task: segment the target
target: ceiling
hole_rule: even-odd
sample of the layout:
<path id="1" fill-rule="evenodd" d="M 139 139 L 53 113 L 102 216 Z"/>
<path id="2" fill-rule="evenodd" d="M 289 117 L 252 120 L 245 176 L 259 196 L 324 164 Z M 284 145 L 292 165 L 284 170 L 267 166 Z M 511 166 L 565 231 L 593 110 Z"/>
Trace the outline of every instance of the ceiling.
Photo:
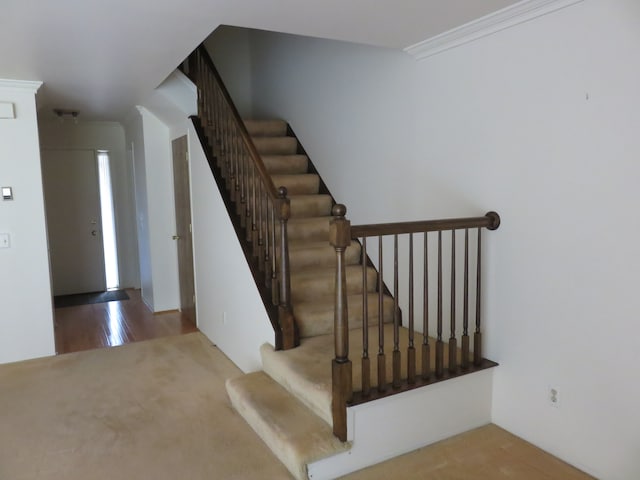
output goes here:
<path id="1" fill-rule="evenodd" d="M 141 102 L 184 58 L 218 26 L 223 24 L 340 40 L 393 48 L 404 48 L 513 4 L 516 0 L 197 0 L 58 0 L 54 2 L 38 0 L 2 0 L 2 25 L 0 29 L 0 78 L 43 81 L 44 85 L 37 98 L 41 113 L 47 114 L 54 108 L 78 110 L 82 120 L 121 120 L 134 105 Z"/>

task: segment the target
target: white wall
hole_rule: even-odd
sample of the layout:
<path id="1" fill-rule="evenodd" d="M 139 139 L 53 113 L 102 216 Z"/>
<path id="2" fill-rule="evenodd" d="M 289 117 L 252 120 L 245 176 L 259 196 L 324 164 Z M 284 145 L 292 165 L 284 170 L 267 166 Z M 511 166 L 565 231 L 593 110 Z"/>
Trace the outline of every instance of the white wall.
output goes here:
<path id="1" fill-rule="evenodd" d="M 268 317 L 225 207 L 194 129 L 189 127 L 189 138 L 192 212 L 198 328 L 213 342 L 241 369 L 246 372 L 262 369 L 259 348 L 265 341 L 274 344 L 274 332 Z"/>
<path id="2" fill-rule="evenodd" d="M 176 242 L 172 238 L 175 233 L 175 210 L 173 189 L 172 157 L 169 131 L 168 127 L 144 107 L 138 107 L 138 113 L 133 113 L 125 124 L 126 143 L 133 146 L 133 153 L 140 267 L 143 300 L 156 312 L 180 308 Z"/>
<path id="3" fill-rule="evenodd" d="M 633 373 L 639 358 L 635 334 L 640 298 L 634 291 L 640 267 L 637 250 L 640 165 L 637 160 L 640 149 L 640 65 L 636 60 L 640 37 L 640 4 L 634 0 L 589 0 L 419 62 L 401 52 L 262 32 L 252 32 L 254 112 L 257 116 L 280 116 L 290 121 L 338 201 L 346 202 L 353 223 L 483 214 L 495 208 L 504 220 L 499 230 L 487 235 L 486 277 L 486 354 L 501 364 L 494 376 L 493 421 L 598 477 L 609 480 L 639 478 L 638 446 L 640 387 Z M 552 408 L 547 400 L 549 386 L 559 389 L 560 408 Z"/>
<path id="4" fill-rule="evenodd" d="M 40 121 L 40 139 L 41 147 L 47 149 L 90 150 L 105 150 L 109 151 L 112 185 L 114 196 L 114 204 L 119 262 L 120 283 L 122 287 L 140 288 L 135 218 L 135 206 L 133 184 L 133 169 L 126 155 L 124 130 L 121 124 L 116 122 L 81 122 L 76 125 L 68 120 L 63 123 L 56 120 Z"/>
<path id="5" fill-rule="evenodd" d="M 252 118 L 252 87 L 250 34 L 249 30 L 242 29 L 221 25 L 205 40 L 204 44 L 221 76 L 229 93 L 233 100 L 236 107 L 243 118 Z"/>
<path id="6" fill-rule="evenodd" d="M 0 101 L 14 104 L 16 119 L 0 119 L 0 185 L 13 187 L 14 201 L 0 201 L 0 233 L 10 233 L 10 249 L 0 249 L 0 304 L 2 308 L 0 316 L 0 363 L 11 362 L 54 354 L 53 314 L 47 242 L 35 96 L 40 83 L 0 80 Z"/>

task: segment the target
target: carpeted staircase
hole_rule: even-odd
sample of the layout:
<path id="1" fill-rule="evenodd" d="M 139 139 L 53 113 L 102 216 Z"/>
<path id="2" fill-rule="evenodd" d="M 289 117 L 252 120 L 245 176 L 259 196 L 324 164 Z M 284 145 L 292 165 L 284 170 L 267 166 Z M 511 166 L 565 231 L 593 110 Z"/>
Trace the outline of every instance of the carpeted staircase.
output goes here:
<path id="1" fill-rule="evenodd" d="M 287 123 L 280 120 L 252 121 L 244 122 L 276 187 L 286 186 L 291 203 L 291 216 L 288 226 L 291 277 L 291 299 L 294 315 L 301 336 L 301 346 L 287 351 L 276 351 L 267 343 L 260 349 L 264 370 L 227 381 L 227 389 L 233 405 L 297 479 L 307 479 L 307 464 L 349 449 L 349 444 L 340 442 L 332 433 L 331 398 L 331 361 L 334 355 L 333 324 L 334 311 L 335 251 L 329 243 L 329 225 L 334 201 L 329 194 L 320 192 L 321 181 L 317 174 L 309 172 L 309 158 L 298 153 L 301 149 L 296 138 L 287 134 Z M 360 245 L 354 242 L 345 253 L 350 328 L 360 328 L 363 323 L 362 307 L 363 273 Z M 367 273 L 369 291 L 367 297 L 370 312 L 369 325 L 378 325 L 377 271 L 368 266 Z M 390 322 L 393 317 L 393 298 L 384 295 L 384 319 Z M 361 335 L 353 335 L 356 344 Z"/>

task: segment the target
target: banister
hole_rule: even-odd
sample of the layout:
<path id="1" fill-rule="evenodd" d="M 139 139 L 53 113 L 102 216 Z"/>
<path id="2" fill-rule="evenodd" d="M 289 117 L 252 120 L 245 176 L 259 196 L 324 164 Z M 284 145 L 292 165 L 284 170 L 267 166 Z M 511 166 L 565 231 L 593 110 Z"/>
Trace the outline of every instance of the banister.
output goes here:
<path id="1" fill-rule="evenodd" d="M 221 93 L 229 109 L 239 131 L 241 137 L 248 150 L 250 155 L 271 199 L 275 202 L 279 197 L 278 191 L 273 182 L 255 146 L 252 141 L 244 123 L 233 101 L 206 48 L 201 44 L 197 50 L 215 78 Z"/>
<path id="2" fill-rule="evenodd" d="M 481 217 L 456 218 L 448 219 L 405 222 L 374 224 L 357 225 L 351 227 L 351 234 L 352 238 L 366 237 L 382 235 L 390 235 L 429 232 L 437 231 L 454 230 L 468 228 L 486 228 L 490 230 L 494 230 L 498 228 L 500 224 L 500 216 L 495 212 L 492 211 Z"/>
<path id="3" fill-rule="evenodd" d="M 330 231 L 330 244 L 334 247 L 336 255 L 335 305 L 334 324 L 335 356 L 332 362 L 333 389 L 332 406 L 334 434 L 343 440 L 347 437 L 346 414 L 347 405 L 355 405 L 494 366 L 496 363 L 482 357 L 481 308 L 481 229 L 496 230 L 500 224 L 500 215 L 492 211 L 481 217 L 474 217 L 351 226 L 346 217 L 346 206 L 338 204 L 333 207 Z M 378 313 L 378 357 L 377 388 L 371 388 L 368 330 L 369 326 L 367 301 L 366 258 L 363 259 L 363 317 L 362 324 L 361 391 L 353 391 L 352 378 L 352 365 L 348 349 L 350 333 L 345 282 L 344 252 L 351 241 L 362 241 L 363 257 L 367 256 L 367 241 L 369 237 L 378 237 L 378 277 L 377 286 L 379 298 Z M 388 363 L 385 349 L 382 293 L 383 289 L 383 241 L 384 236 L 393 236 L 394 300 L 393 323 L 393 350 L 391 358 L 391 379 L 387 378 Z M 406 352 L 401 354 L 399 338 L 399 272 L 398 235 L 409 235 L 408 299 L 409 309 L 409 323 L 405 333 Z M 436 279 L 438 283 L 434 287 L 437 298 L 436 312 L 435 369 L 431 367 L 431 352 L 429 336 L 429 287 L 428 232 L 437 232 Z M 414 237 L 415 233 L 423 233 L 423 313 L 422 332 L 414 332 Z M 469 232 L 472 228 L 477 230 L 475 302 L 475 330 L 473 334 L 473 362 L 470 362 L 469 317 Z M 447 274 L 450 281 L 449 338 L 446 344 L 443 338 L 445 320 L 443 316 L 443 232 L 450 236 L 450 267 Z M 456 267 L 456 232 L 464 230 L 464 257 L 462 322 L 458 323 Z M 406 375 L 401 372 L 402 355 L 406 355 Z M 421 346 L 419 354 L 413 343 L 417 335 Z M 458 333 L 462 333 L 461 351 L 458 347 Z M 422 365 L 418 376 L 416 365 Z"/>

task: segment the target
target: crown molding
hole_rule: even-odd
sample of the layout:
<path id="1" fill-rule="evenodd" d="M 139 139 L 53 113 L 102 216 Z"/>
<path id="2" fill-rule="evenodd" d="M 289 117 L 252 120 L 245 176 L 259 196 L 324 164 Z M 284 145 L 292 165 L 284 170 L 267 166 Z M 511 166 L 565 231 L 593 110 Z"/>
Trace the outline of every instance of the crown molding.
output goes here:
<path id="1" fill-rule="evenodd" d="M 581 2 L 584 0 L 524 0 L 453 29 L 403 49 L 417 60 L 421 60 L 445 51 L 473 41 L 564 8 Z"/>
<path id="2" fill-rule="evenodd" d="M 22 90 L 22 91 L 26 90 L 35 93 L 39 90 L 43 83 L 42 81 L 30 81 L 20 80 L 0 79 L 0 89 Z"/>

